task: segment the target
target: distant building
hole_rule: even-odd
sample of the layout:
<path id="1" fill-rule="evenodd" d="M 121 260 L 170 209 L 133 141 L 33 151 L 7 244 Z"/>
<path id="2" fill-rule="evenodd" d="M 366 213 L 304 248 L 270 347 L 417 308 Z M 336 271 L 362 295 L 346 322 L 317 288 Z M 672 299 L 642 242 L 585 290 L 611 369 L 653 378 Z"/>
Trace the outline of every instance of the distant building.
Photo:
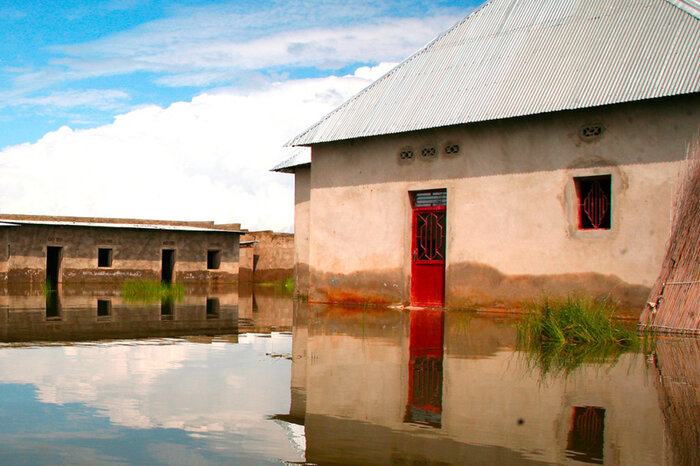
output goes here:
<path id="1" fill-rule="evenodd" d="M 215 225 L 211 222 L 173 222 L 165 221 L 11 215 L 0 215 L 0 279 L 9 282 L 87 283 L 94 282 L 110 283 L 140 279 L 160 280 L 170 282 L 234 283 L 238 281 L 240 225 Z"/>
<path id="2" fill-rule="evenodd" d="M 311 155 L 302 148 L 274 170 L 294 173 L 296 185 L 295 235 L 297 290 L 312 301 L 396 303 L 456 308 L 516 306 L 541 294 L 560 295 L 573 292 L 612 297 L 631 309 L 641 310 L 662 261 L 670 228 L 672 201 L 685 148 L 700 126 L 700 11 L 697 2 L 678 0 L 614 0 L 579 2 L 491 0 L 290 142 L 290 146 L 311 147 Z"/>
<path id="3" fill-rule="evenodd" d="M 289 233 L 280 233 L 267 230 L 265 231 L 244 231 L 241 240 L 240 265 L 239 274 L 241 282 L 254 283 L 273 283 L 293 278 L 294 260 L 294 235 Z"/>

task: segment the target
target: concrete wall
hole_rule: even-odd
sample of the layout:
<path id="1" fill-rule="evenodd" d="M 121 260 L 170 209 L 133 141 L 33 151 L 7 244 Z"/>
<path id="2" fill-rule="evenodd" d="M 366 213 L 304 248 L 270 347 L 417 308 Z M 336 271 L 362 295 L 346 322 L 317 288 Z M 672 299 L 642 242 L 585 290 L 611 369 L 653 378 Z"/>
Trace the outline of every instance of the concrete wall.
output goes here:
<path id="1" fill-rule="evenodd" d="M 311 170 L 310 166 L 303 166 L 295 168 L 295 228 L 294 251 L 294 265 L 295 295 L 308 296 L 310 283 L 309 270 L 310 209 L 310 196 Z"/>
<path id="2" fill-rule="evenodd" d="M 628 309 L 641 309 L 661 263 L 670 227 L 672 200 L 687 142 L 697 133 L 700 120 L 700 95 L 694 95 L 415 132 L 315 145 L 311 172 L 309 226 L 305 228 L 303 193 L 306 171 L 297 173 L 297 268 L 304 268 L 305 232 L 309 232 L 310 301 L 326 302 L 410 303 L 411 191 L 442 188 L 447 190 L 446 306 L 451 307 L 518 307 L 523 301 L 545 293 L 553 295 L 575 292 L 598 296 L 610 295 Z M 612 226 L 610 230 L 579 230 L 573 177 L 603 174 L 612 176 Z M 399 150 L 411 146 L 417 153 L 428 144 L 441 150 L 435 160 L 400 161 Z M 599 122 L 606 128 L 601 137 L 586 143 L 578 136 L 581 126 Z M 460 154 L 448 157 L 441 149 L 447 144 L 460 144 Z"/>
<path id="3" fill-rule="evenodd" d="M 241 242 L 257 241 L 252 244 L 245 245 L 241 248 L 240 267 L 241 281 L 247 281 L 259 283 L 269 283 L 281 281 L 293 277 L 294 261 L 294 235 L 289 233 L 279 233 L 271 231 L 246 232 L 241 238 Z"/>
<path id="4" fill-rule="evenodd" d="M 12 281 L 43 281 L 46 277 L 47 245 L 63 247 L 61 273 L 63 282 L 117 282 L 130 279 L 144 279 L 161 280 L 161 257 L 163 249 L 175 249 L 175 271 L 174 280 L 178 282 L 211 282 L 232 283 L 237 281 L 238 271 L 239 238 L 236 233 L 200 232 L 42 225 L 20 225 L 22 226 L 0 228 L 0 259 L 0 267 L 5 267 L 3 278 Z M 221 250 L 221 264 L 218 270 L 207 270 L 207 252 L 210 248 Z M 113 248 L 113 261 L 111 267 L 98 267 L 98 248 Z"/>

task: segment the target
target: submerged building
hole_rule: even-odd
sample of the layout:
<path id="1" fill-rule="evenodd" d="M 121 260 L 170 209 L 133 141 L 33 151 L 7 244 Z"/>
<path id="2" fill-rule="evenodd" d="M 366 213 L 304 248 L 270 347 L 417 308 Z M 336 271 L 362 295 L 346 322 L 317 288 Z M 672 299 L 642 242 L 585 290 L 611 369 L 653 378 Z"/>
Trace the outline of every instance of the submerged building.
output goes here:
<path id="1" fill-rule="evenodd" d="M 295 246 L 297 291 L 321 302 L 366 302 L 451 307 L 511 307 L 543 294 L 558 295 L 575 292 L 610 297 L 639 312 L 659 271 L 671 225 L 672 205 L 685 148 L 700 126 L 700 10 L 696 2 L 677 0 L 613 0 L 599 1 L 491 0 L 288 143 L 300 150 L 273 170 L 296 174 Z"/>
<path id="2" fill-rule="evenodd" d="M 0 280 L 13 283 L 25 282 L 82 283 L 98 282 L 109 283 L 140 279 L 161 280 L 165 282 L 235 283 L 238 279 L 240 225 L 216 225 L 212 222 L 191 222 L 13 215 L 0 215 Z"/>

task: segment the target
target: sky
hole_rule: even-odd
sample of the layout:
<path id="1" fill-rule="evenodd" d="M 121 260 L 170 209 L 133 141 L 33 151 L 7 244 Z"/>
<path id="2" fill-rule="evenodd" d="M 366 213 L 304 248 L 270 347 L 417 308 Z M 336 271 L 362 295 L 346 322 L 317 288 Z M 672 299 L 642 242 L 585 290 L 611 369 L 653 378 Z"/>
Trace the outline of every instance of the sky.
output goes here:
<path id="1" fill-rule="evenodd" d="M 285 157 L 284 144 L 472 11 L 478 1 L 312 1 L 102 0 L 1 0 L 0 5 L 0 31 L 4 40 L 0 50 L 0 213 L 10 213 L 185 220 L 213 220 L 219 223 L 240 223 L 249 230 L 293 231 L 293 176 L 268 171 Z"/>

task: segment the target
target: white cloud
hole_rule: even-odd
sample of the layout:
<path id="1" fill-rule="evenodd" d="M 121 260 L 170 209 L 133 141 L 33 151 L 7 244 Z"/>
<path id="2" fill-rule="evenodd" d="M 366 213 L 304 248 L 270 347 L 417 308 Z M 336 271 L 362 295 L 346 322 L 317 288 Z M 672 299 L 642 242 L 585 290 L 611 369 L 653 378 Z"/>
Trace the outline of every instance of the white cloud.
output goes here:
<path id="1" fill-rule="evenodd" d="M 27 98 L 23 98 L 19 102 L 24 105 L 33 105 L 63 108 L 68 108 L 86 106 L 107 110 L 117 108 L 122 105 L 124 101 L 129 99 L 129 95 L 126 92 L 118 90 L 85 89 L 83 90 L 59 91 L 43 96 Z"/>
<path id="2" fill-rule="evenodd" d="M 328 17 L 323 26 L 301 28 L 301 26 L 315 23 L 309 19 L 290 26 L 288 18 L 281 19 L 282 12 L 249 13 L 244 15 L 218 9 L 207 9 L 191 16 L 179 16 L 149 23 L 128 31 L 115 34 L 90 42 L 53 48 L 60 56 L 52 60 L 50 67 L 16 76 L 15 85 L 32 90 L 52 83 L 139 72 L 149 72 L 165 75 L 155 78 L 156 83 L 173 86 L 203 86 L 230 82 L 243 73 L 255 70 L 276 69 L 288 67 L 315 67 L 323 69 L 337 69 L 352 63 L 377 63 L 383 61 L 395 61 L 408 56 L 455 22 L 460 16 L 446 14 L 412 18 L 382 17 L 344 25 L 328 25 Z M 266 25 L 265 34 L 258 32 L 256 25 Z"/>
<path id="3" fill-rule="evenodd" d="M 202 438 L 224 454 L 245 452 L 252 454 L 263 445 L 265 454 L 272 457 L 293 458 L 297 456 L 294 446 L 285 443 L 285 432 L 267 418 L 267 414 L 285 413 L 289 408 L 290 369 L 279 366 L 288 362 L 261 356 L 267 353 L 291 351 L 291 337 L 273 334 L 269 337 L 250 335 L 240 335 L 239 344 L 228 344 L 214 348 L 210 345 L 185 341 L 157 344 L 153 342 L 121 344 L 117 343 L 27 348 L 5 348 L 0 354 L 0 384 L 30 384 L 36 387 L 37 402 L 61 405 L 77 403 L 93 408 L 113 424 L 136 429 L 169 428 L 184 430 L 188 435 Z M 245 381 L 232 388 L 227 382 L 241 379 Z"/>
<path id="4" fill-rule="evenodd" d="M 370 69 L 362 68 L 357 75 L 281 82 L 256 91 L 247 92 L 226 90 L 198 96 L 190 102 L 178 102 L 166 108 L 148 106 L 117 116 L 112 124 L 85 130 L 76 130 L 66 127 L 47 134 L 36 143 L 8 147 L 0 152 L 0 203 L 3 211 L 17 213 L 165 219 L 212 220 L 219 222 L 241 222 L 244 228 L 291 231 L 293 226 L 293 176 L 268 172 L 281 158 L 281 147 L 285 142 L 387 71 L 388 64 Z"/>

